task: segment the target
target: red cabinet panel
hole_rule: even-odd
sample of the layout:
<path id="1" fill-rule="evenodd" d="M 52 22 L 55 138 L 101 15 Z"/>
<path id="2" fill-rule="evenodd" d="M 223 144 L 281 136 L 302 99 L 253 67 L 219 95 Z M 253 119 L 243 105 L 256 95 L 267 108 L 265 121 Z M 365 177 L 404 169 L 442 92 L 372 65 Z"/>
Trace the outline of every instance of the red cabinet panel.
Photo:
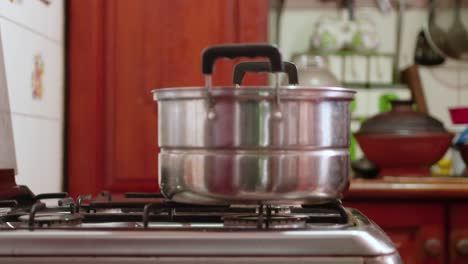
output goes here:
<path id="1" fill-rule="evenodd" d="M 73 195 L 85 193 L 95 193 L 104 189 L 114 192 L 135 191 L 157 191 L 157 115 L 151 94 L 152 89 L 164 87 L 203 85 L 200 62 L 202 48 L 213 44 L 243 42 L 266 42 L 267 36 L 268 1 L 219 0 L 152 0 L 130 1 L 126 0 L 104 1 L 82 0 L 70 2 L 68 35 L 69 45 L 69 58 L 68 155 L 68 191 Z M 222 61 L 217 63 L 214 78 L 214 84 L 231 84 L 231 68 L 234 62 Z M 265 77 L 249 77 L 246 81 L 252 83 L 264 83 Z"/>
<path id="2" fill-rule="evenodd" d="M 452 204 L 449 213 L 450 223 L 449 244 L 450 260 L 452 264 L 464 264 L 468 263 L 468 204 Z"/>
<path id="3" fill-rule="evenodd" d="M 435 203 L 427 203 L 397 202 L 393 203 L 381 202 L 377 203 L 363 202 L 344 202 L 345 206 L 357 208 L 381 227 L 389 236 L 395 244 L 405 264 L 428 264 L 445 263 L 446 256 L 445 247 L 446 242 L 444 234 L 445 230 L 445 221 L 444 208 L 443 204 Z"/>

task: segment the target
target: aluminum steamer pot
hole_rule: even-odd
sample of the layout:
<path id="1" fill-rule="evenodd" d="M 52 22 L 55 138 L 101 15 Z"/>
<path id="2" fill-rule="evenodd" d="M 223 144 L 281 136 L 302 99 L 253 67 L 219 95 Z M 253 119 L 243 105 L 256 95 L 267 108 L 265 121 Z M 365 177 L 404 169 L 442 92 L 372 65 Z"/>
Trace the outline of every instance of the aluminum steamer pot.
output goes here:
<path id="1" fill-rule="evenodd" d="M 211 79 L 214 63 L 218 58 L 257 57 L 267 57 L 271 64 L 271 69 L 277 78 L 283 67 L 280 51 L 273 46 L 265 44 L 211 46 L 203 51 L 202 70 L 206 80 L 206 87 L 187 87 L 158 89 L 153 91 L 158 107 L 159 180 L 161 191 L 167 198 L 178 202 L 204 204 L 284 204 L 324 202 L 339 197 L 348 186 L 349 156 L 348 152 L 350 119 L 349 103 L 354 97 L 354 91 L 342 88 L 289 86 L 279 87 L 278 82 L 273 86 L 241 88 L 231 87 L 212 87 Z"/>

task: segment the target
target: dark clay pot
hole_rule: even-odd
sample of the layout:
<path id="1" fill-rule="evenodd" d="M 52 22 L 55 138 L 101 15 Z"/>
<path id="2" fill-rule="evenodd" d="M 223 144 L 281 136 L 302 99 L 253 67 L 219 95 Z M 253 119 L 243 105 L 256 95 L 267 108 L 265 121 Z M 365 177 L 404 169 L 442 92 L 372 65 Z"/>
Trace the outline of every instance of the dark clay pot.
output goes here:
<path id="1" fill-rule="evenodd" d="M 451 144 L 454 135 L 446 131 L 442 123 L 436 119 L 428 115 L 412 110 L 412 101 L 392 101 L 392 110 L 372 117 L 362 124 L 361 129 L 354 135 L 366 157 L 380 168 L 379 176 L 430 176 L 430 166 L 437 162 L 444 155 Z"/>

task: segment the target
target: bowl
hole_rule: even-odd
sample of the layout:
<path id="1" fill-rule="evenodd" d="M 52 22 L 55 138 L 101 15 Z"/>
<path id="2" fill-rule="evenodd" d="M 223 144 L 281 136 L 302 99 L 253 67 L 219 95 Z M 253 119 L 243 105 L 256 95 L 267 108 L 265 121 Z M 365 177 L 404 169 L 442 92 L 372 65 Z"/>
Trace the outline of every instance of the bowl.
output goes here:
<path id="1" fill-rule="evenodd" d="M 361 148 L 367 159 L 374 163 L 380 170 L 379 176 L 430 176 L 430 167 L 443 157 L 446 152 L 451 145 L 454 134 L 447 132 L 429 132 L 407 135 L 389 134 L 372 134 L 356 133 L 355 136 Z"/>
<path id="2" fill-rule="evenodd" d="M 468 124 L 468 107 L 457 107 L 455 108 L 450 108 L 449 110 L 451 118 L 453 124 Z"/>

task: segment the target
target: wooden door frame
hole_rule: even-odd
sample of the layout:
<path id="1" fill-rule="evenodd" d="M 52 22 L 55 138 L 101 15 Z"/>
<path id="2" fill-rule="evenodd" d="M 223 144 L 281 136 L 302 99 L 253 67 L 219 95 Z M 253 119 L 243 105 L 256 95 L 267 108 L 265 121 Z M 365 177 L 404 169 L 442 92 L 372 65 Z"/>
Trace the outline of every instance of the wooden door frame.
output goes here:
<path id="1" fill-rule="evenodd" d="M 68 112 L 67 137 L 67 160 L 66 164 L 67 190 L 73 195 L 90 193 L 94 194 L 104 187 L 105 157 L 104 153 L 105 147 L 104 107 L 105 67 L 104 49 L 105 45 L 105 1 L 82 0 L 78 1 L 70 1 L 68 7 L 69 22 L 67 31 L 68 45 L 68 70 L 67 74 L 68 88 L 68 103 L 67 108 Z"/>

